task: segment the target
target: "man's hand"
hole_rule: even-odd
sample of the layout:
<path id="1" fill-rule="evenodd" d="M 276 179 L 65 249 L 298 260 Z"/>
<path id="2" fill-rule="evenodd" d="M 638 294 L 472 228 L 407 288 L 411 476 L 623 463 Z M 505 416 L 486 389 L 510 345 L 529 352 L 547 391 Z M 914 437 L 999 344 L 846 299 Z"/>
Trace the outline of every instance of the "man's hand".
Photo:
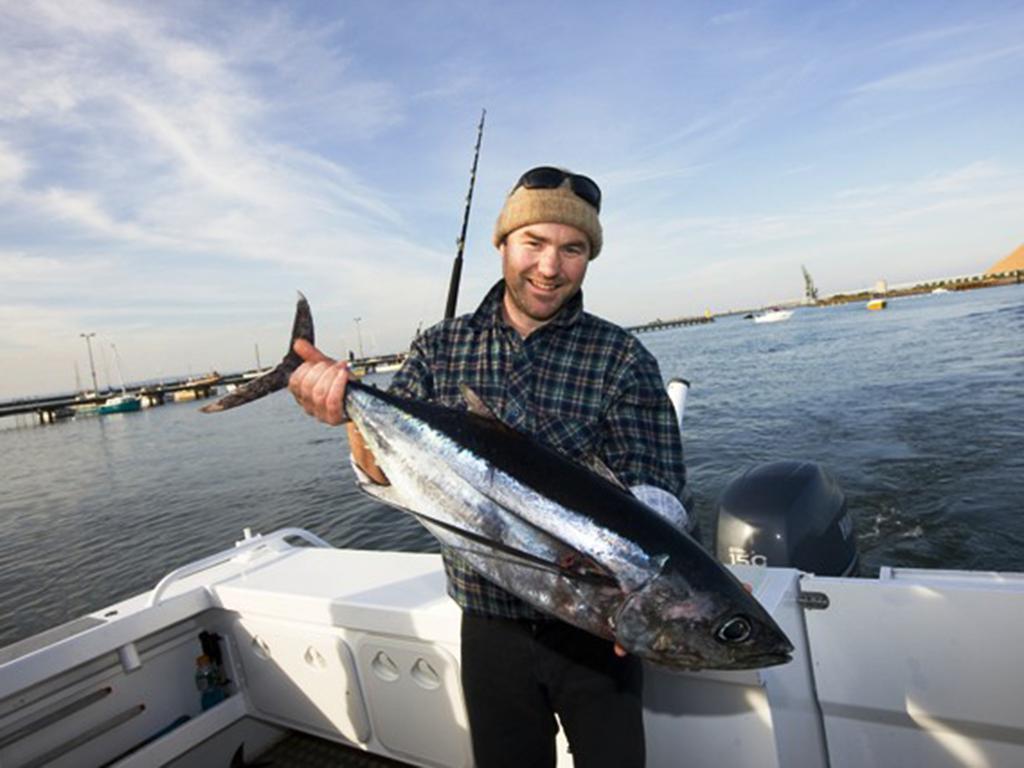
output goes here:
<path id="1" fill-rule="evenodd" d="M 294 371 L 289 379 L 288 387 L 298 403 L 308 414 L 329 425 L 340 425 L 348 420 L 344 412 L 344 396 L 349 374 L 347 362 L 339 362 L 325 355 L 307 341 L 298 338 L 292 348 L 305 362 Z"/>
<path id="2" fill-rule="evenodd" d="M 344 398 L 349 375 L 348 364 L 328 357 L 307 341 L 300 339 L 295 341 L 293 349 L 305 362 L 294 371 L 289 379 L 288 389 L 307 413 L 324 423 L 333 426 L 348 423 L 349 444 L 353 459 L 362 471 L 374 482 L 381 485 L 389 485 L 387 477 L 377 465 L 361 434 L 344 412 Z"/>

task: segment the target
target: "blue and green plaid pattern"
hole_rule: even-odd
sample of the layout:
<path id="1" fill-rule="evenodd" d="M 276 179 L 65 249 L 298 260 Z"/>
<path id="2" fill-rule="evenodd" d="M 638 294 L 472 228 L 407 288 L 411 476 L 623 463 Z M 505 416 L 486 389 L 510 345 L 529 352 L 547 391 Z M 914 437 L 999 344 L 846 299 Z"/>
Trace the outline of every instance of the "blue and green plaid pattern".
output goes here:
<path id="1" fill-rule="evenodd" d="M 577 461 L 597 455 L 627 486 L 654 485 L 681 498 L 686 481 L 679 429 L 656 360 L 631 333 L 583 311 L 582 291 L 572 298 L 553 320 L 524 339 L 501 319 L 504 281 L 497 282 L 474 313 L 438 323 L 416 339 L 401 370 L 394 377 L 390 392 L 455 408 L 467 408 L 458 385 L 463 382 L 475 391 L 500 419 L 516 429 L 533 435 Z M 449 593 L 466 611 L 505 618 L 536 618 L 541 615 L 527 604 L 480 576 L 457 554 L 446 548 L 444 554 Z"/>

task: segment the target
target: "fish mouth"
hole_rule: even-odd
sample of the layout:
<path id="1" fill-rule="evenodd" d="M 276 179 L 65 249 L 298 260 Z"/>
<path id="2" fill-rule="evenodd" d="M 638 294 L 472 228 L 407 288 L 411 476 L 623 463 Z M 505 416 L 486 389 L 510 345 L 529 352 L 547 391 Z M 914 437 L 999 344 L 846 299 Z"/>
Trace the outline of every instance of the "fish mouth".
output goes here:
<path id="1" fill-rule="evenodd" d="M 789 653 L 777 652 L 760 654 L 754 656 L 746 656 L 719 666 L 711 665 L 704 667 L 708 669 L 739 670 L 759 669 L 782 665 L 792 661 L 792 655 Z"/>
<path id="2" fill-rule="evenodd" d="M 688 653 L 658 651 L 657 645 L 644 655 L 656 664 L 676 669 L 691 670 L 710 670 L 733 671 L 760 669 L 783 665 L 792 661 L 792 653 L 781 650 L 767 650 L 754 653 L 742 652 L 734 655 L 727 653 L 723 654 L 713 651 L 707 653 L 701 652 L 709 649 L 697 647 Z"/>

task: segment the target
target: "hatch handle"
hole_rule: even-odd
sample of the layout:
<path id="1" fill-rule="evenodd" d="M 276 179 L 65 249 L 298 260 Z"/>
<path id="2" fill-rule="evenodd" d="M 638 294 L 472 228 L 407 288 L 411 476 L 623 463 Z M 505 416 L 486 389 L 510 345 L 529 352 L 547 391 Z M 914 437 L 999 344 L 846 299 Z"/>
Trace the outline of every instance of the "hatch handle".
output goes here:
<path id="1" fill-rule="evenodd" d="M 809 591 L 807 592 L 801 592 L 797 600 L 798 604 L 803 608 L 807 610 L 826 610 L 830 605 L 830 600 L 826 593 Z"/>
<path id="2" fill-rule="evenodd" d="M 289 538 L 300 538 L 315 547 L 330 548 L 330 544 L 307 530 L 295 527 L 290 527 L 277 530 L 265 536 L 257 534 L 238 543 L 233 547 L 176 569 L 170 572 L 159 581 L 150 596 L 147 606 L 152 607 L 160 604 L 163 594 L 171 584 L 183 578 L 200 572 L 233 559 L 241 553 L 278 543 L 289 546 L 285 540 Z"/>

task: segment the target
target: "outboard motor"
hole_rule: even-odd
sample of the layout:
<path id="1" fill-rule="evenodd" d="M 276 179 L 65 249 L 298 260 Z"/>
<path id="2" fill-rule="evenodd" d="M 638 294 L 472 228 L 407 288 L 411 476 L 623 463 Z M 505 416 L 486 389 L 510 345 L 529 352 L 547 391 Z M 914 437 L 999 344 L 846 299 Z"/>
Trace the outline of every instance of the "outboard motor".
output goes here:
<path id="1" fill-rule="evenodd" d="M 832 476 L 821 466 L 813 462 L 781 461 L 756 466 L 731 481 L 722 495 L 713 526 L 715 533 L 714 551 L 722 563 L 790 567 L 818 575 L 847 576 L 856 574 L 859 558 L 852 524 L 844 494 Z"/>

